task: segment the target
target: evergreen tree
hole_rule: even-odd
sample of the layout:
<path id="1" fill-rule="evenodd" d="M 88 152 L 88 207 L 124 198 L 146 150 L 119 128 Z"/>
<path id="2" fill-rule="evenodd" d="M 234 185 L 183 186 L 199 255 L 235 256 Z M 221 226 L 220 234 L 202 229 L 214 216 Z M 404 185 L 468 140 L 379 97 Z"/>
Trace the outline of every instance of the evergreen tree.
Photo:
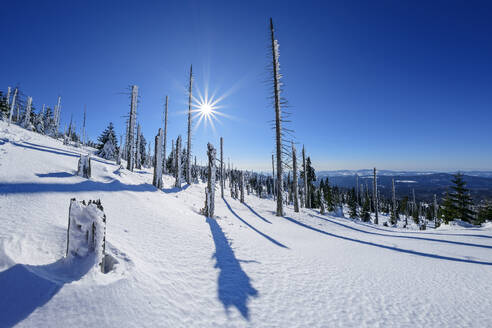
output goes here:
<path id="1" fill-rule="evenodd" d="M 97 155 L 103 158 L 110 160 L 115 160 L 117 156 L 117 141 L 114 129 L 113 123 L 111 121 L 108 126 L 102 133 L 98 139 L 99 143 L 97 147 L 98 150 Z"/>
<path id="2" fill-rule="evenodd" d="M 356 218 L 358 217 L 357 208 L 357 197 L 356 193 L 355 188 L 352 188 L 349 193 L 348 202 L 349 210 L 349 214 L 351 218 Z"/>
<path id="3" fill-rule="evenodd" d="M 477 216 L 478 217 L 476 222 L 477 224 L 481 224 L 487 221 L 492 221 L 492 204 L 487 204 L 487 205 L 480 207 Z"/>
<path id="4" fill-rule="evenodd" d="M 451 187 L 453 191 L 450 195 L 450 197 L 454 205 L 456 218 L 461 220 L 467 222 L 471 223 L 474 218 L 474 211 L 470 208 L 473 206 L 473 202 L 470 196 L 469 191 L 466 187 L 466 183 L 463 179 L 463 175 L 459 171 L 454 177 L 452 181 L 455 185 Z"/>
<path id="5" fill-rule="evenodd" d="M 367 222 L 369 222 L 371 217 L 370 214 L 370 199 L 367 193 L 366 192 L 364 199 L 363 205 L 362 208 L 361 217 L 362 221 Z"/>
<path id="6" fill-rule="evenodd" d="M 456 207 L 449 193 L 447 192 L 443 202 L 442 211 L 442 218 L 446 225 L 447 224 L 451 221 L 453 221 L 456 216 Z"/>

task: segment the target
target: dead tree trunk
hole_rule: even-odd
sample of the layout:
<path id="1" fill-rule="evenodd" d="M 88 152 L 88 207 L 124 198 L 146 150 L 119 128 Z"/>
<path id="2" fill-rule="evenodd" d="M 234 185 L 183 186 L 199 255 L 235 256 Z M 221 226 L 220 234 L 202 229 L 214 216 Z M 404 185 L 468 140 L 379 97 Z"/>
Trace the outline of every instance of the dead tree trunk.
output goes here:
<path id="1" fill-rule="evenodd" d="M 134 157 L 135 153 L 135 149 L 134 132 L 136 116 L 137 104 L 138 90 L 138 86 L 134 85 L 132 87 L 131 106 L 129 120 L 128 137 L 127 154 L 127 170 L 133 171 L 135 164 L 135 159 Z"/>
<path id="2" fill-rule="evenodd" d="M 274 160 L 274 156 L 272 153 L 272 176 L 273 182 L 272 193 L 274 201 L 276 198 L 275 189 L 276 191 L 275 180 L 276 182 L 275 173 L 275 167 Z"/>
<path id="3" fill-rule="evenodd" d="M 154 160 L 155 162 L 153 180 L 153 184 L 156 188 L 161 189 L 162 187 L 162 129 L 159 129 L 158 133 L 155 138 L 155 149 Z"/>
<path id="4" fill-rule="evenodd" d="M 307 180 L 307 174 L 306 165 L 305 154 L 305 150 L 304 145 L 302 150 L 303 164 L 303 170 L 304 194 L 305 208 L 310 208 L 309 193 L 307 187 L 308 189 Z"/>
<path id="5" fill-rule="evenodd" d="M 137 169 L 141 169 L 141 154 L 140 150 L 141 144 L 141 128 L 140 124 L 137 124 L 137 131 L 136 148 L 136 152 L 135 156 L 136 160 L 136 167 Z"/>
<path id="6" fill-rule="evenodd" d="M 245 185 L 244 176 L 244 172 L 242 171 L 240 171 L 240 177 L 239 182 L 240 186 L 240 202 L 243 203 L 244 203 Z"/>
<path id="7" fill-rule="evenodd" d="M 223 139 L 221 136 L 220 141 L 220 154 L 221 152 L 220 159 L 220 181 L 221 193 L 221 197 L 224 198 L 224 177 L 223 158 Z"/>
<path id="8" fill-rule="evenodd" d="M 277 202 L 276 216 L 284 216 L 283 205 L 283 181 L 282 158 L 282 147 L 281 108 L 280 91 L 281 93 L 280 80 L 281 76 L 279 70 L 280 66 L 279 63 L 279 42 L 275 39 L 273 21 L 270 17 L 271 46 L 272 50 L 273 82 L 274 84 L 275 119 L 276 141 L 277 177 L 277 188 L 276 192 Z"/>
<path id="9" fill-rule="evenodd" d="M 295 212 L 299 212 L 299 205 L 298 184 L 298 175 L 297 164 L 296 149 L 294 145 L 294 143 L 292 143 L 292 156 L 293 166 L 292 164 L 293 170 L 293 179 L 292 190 L 293 194 L 294 210 Z"/>
<path id="10" fill-rule="evenodd" d="M 397 215 L 396 204 L 396 200 L 395 183 L 393 178 L 392 180 L 392 194 L 393 212 L 393 216 L 394 218 L 396 224 L 397 222 Z"/>
<path id="11" fill-rule="evenodd" d="M 214 201 L 215 193 L 215 185 L 216 169 L 215 165 L 216 155 L 216 151 L 214 147 L 210 143 L 209 142 L 207 146 L 208 150 L 207 152 L 208 158 L 208 173 L 207 171 L 208 178 L 207 185 L 205 189 L 205 206 L 202 210 L 203 215 L 212 218 L 214 215 L 214 209 L 215 205 Z"/>
<path id="12" fill-rule="evenodd" d="M 12 120 L 13 113 L 16 102 L 17 92 L 18 94 L 18 90 L 19 89 L 15 88 L 12 101 L 11 106 L 9 117 L 9 121 L 8 124 L 9 126 Z"/>
<path id="13" fill-rule="evenodd" d="M 374 168 L 374 172 L 373 187 L 374 208 L 375 214 L 375 219 L 374 223 L 377 224 L 378 224 L 378 203 L 377 184 L 377 179 L 376 168 Z"/>
<path id="14" fill-rule="evenodd" d="M 175 183 L 175 187 L 181 188 L 181 182 L 182 178 L 181 176 L 182 172 L 181 157 L 181 136 L 178 136 L 176 143 L 176 147 L 175 162 L 176 160 L 175 166 L 176 170 L 175 175 L 176 180 Z"/>
<path id="15" fill-rule="evenodd" d="M 187 148 L 186 171 L 186 182 L 191 185 L 191 125 L 192 115 L 191 117 L 192 107 L 192 87 L 193 79 L 192 70 L 192 66 L 190 66 L 189 88 L 188 93 L 189 97 L 188 102 L 188 120 L 187 143 Z"/>
<path id="16" fill-rule="evenodd" d="M 91 177 L 91 162 L 90 155 L 82 155 L 81 153 L 78 163 L 77 175 L 88 179 Z"/>
<path id="17" fill-rule="evenodd" d="M 167 134 L 167 130 L 168 110 L 168 96 L 166 96 L 165 108 L 164 121 L 164 128 L 163 147 L 163 173 L 165 174 L 167 173 L 166 160 L 166 154 Z"/>

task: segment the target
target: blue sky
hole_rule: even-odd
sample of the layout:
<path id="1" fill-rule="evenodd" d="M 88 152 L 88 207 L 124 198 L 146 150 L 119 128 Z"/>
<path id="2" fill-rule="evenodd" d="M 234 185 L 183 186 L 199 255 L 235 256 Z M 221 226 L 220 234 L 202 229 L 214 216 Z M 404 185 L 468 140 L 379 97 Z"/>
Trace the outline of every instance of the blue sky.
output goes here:
<path id="1" fill-rule="evenodd" d="M 300 146 L 304 144 L 317 169 L 356 169 L 376 166 L 382 169 L 450 170 L 459 169 L 492 169 L 492 3 L 485 1 L 114 1 L 11 1 L 3 4 L 0 19 L 2 38 L 0 90 L 18 84 L 26 94 L 32 96 L 35 106 L 54 105 L 58 95 L 62 95 L 62 121 L 67 122 L 72 114 L 80 127 L 84 105 L 88 114 L 88 134 L 94 140 L 111 120 L 120 134 L 124 132 L 124 118 L 129 108 L 128 86 L 135 83 L 140 89 L 139 120 L 147 140 L 153 140 L 161 123 L 164 97 L 170 95 L 168 141 L 186 132 L 186 82 L 191 63 L 195 74 L 195 90 L 204 90 L 206 84 L 219 95 L 228 95 L 221 103 L 221 111 L 230 116 L 215 124 L 216 131 L 202 125 L 194 131 L 193 152 L 204 161 L 207 141 L 217 144 L 220 136 L 224 137 L 226 154 L 237 167 L 260 170 L 270 170 L 274 142 L 269 123 L 275 116 L 268 98 L 272 91 L 268 82 L 268 18 L 273 17 L 280 46 L 280 60 L 285 86 L 285 96 L 290 103 L 296 139 Z"/>

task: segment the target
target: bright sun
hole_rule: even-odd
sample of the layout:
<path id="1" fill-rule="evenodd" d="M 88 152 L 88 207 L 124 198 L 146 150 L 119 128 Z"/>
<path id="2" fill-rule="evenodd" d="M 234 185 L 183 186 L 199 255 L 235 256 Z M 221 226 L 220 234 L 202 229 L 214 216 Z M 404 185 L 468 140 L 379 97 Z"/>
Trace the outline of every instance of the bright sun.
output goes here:
<path id="1" fill-rule="evenodd" d="M 208 103 L 204 103 L 200 105 L 200 112 L 204 115 L 210 115 L 213 111 L 213 110 L 212 106 Z"/>

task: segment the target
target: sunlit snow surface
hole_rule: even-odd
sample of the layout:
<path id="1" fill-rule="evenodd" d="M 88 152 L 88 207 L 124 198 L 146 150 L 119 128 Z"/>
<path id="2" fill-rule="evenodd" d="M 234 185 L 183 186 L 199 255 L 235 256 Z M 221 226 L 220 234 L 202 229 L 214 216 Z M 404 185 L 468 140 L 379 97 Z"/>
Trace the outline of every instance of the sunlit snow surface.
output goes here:
<path id="1" fill-rule="evenodd" d="M 198 213 L 204 202 L 204 184 L 181 189 L 172 188 L 173 178 L 164 176 L 164 189 L 160 192 L 153 187 L 151 170 L 141 170 L 131 173 L 97 157 L 92 162 L 92 178 L 88 180 L 75 175 L 79 154 L 85 150 L 64 146 L 58 141 L 0 122 L 0 327 L 125 327 L 239 327 L 244 326 L 267 327 L 488 327 L 492 326 L 492 226 L 473 228 L 454 225 L 424 232 L 387 228 L 304 210 L 296 215 L 289 206 L 285 219 L 274 216 L 274 202 L 246 195 L 246 205 L 231 199 L 227 189 L 225 200 L 216 198 L 216 219 L 207 219 Z M 69 202 L 74 196 L 77 200 L 100 199 L 107 217 L 107 251 L 118 263 L 105 275 L 82 259 L 64 260 Z"/>

